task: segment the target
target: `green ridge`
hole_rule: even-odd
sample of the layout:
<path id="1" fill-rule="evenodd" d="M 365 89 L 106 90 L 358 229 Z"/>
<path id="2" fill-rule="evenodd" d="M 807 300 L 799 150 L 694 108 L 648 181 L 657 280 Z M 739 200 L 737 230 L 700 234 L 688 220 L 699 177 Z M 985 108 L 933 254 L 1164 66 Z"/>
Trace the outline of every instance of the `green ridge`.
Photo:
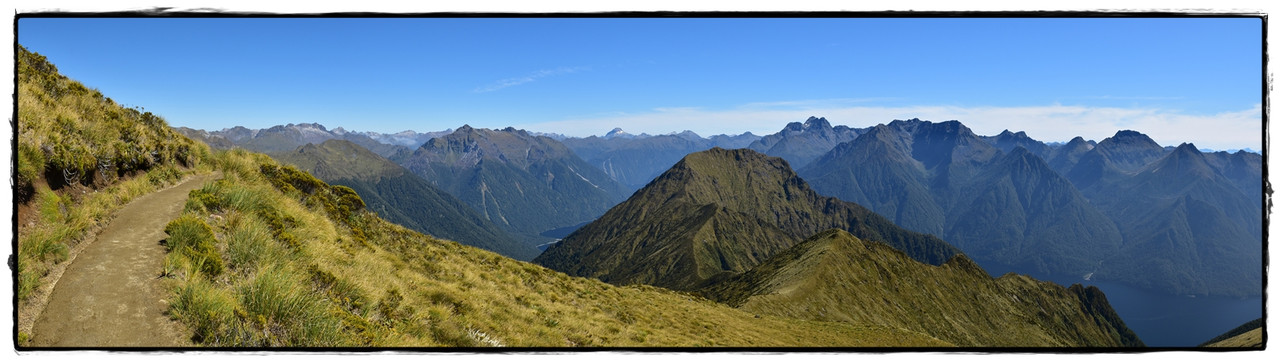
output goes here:
<path id="1" fill-rule="evenodd" d="M 941 266 L 919 263 L 901 252 L 882 243 L 864 241 L 842 230 L 830 230 L 819 234 L 773 257 L 750 271 L 703 290 L 708 297 L 751 312 L 803 319 L 891 325 L 931 335 L 959 346 L 1062 346 L 1127 347 L 1142 346 L 1141 341 L 1124 324 L 1110 307 L 1100 290 L 1076 285 L 1067 288 L 1012 273 L 993 280 L 983 269 L 961 254 Z"/>

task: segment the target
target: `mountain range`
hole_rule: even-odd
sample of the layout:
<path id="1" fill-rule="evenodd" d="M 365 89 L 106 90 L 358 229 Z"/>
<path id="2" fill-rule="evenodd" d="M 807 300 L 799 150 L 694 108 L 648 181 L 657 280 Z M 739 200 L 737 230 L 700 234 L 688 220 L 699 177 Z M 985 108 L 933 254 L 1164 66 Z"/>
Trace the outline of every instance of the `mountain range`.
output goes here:
<path id="1" fill-rule="evenodd" d="M 734 136 L 720 135 L 704 138 L 690 131 L 675 134 L 652 136 L 646 134 L 636 135 L 627 134 L 620 128 L 615 128 L 603 137 L 569 138 L 560 141 L 580 157 L 603 171 L 630 191 L 638 190 L 677 162 L 687 154 L 717 147 L 730 149 L 741 148 L 760 138 L 749 132 Z"/>
<path id="2" fill-rule="evenodd" d="M 518 242 L 503 230 L 457 198 L 443 191 L 398 165 L 352 142 L 338 139 L 330 139 L 318 144 L 306 144 L 291 152 L 272 153 L 272 157 L 284 163 L 292 164 L 331 184 L 351 187 L 364 200 L 369 210 L 375 212 L 384 219 L 423 233 L 500 253 L 518 260 L 528 260 L 537 255 L 538 250 L 523 243 Z"/>
<path id="3" fill-rule="evenodd" d="M 1119 250 L 1122 238 L 1114 223 L 1094 207 L 1064 178 L 1052 171 L 1044 161 L 1020 145 L 1005 154 L 956 121 L 937 123 L 912 119 L 876 126 L 857 139 L 840 145 L 800 172 L 818 191 L 867 206 L 906 228 L 939 236 L 959 247 L 981 264 L 994 261 L 1028 272 L 1073 274 L 1082 275 L 1092 271 L 1099 261 Z"/>
<path id="4" fill-rule="evenodd" d="M 1261 178 L 1260 155 L 1246 152 L 1204 154 L 1189 143 L 1173 148 L 1162 147 L 1142 133 L 1125 129 L 1098 143 L 1077 137 L 1065 144 L 1049 145 L 1008 130 L 995 137 L 978 136 L 958 121 L 936 123 L 914 119 L 876 125 L 854 140 L 840 144 L 798 172 L 818 191 L 867 206 L 908 229 L 938 235 L 984 265 L 1042 275 L 1073 275 L 1117 281 L 1170 294 L 1257 296 L 1261 290 Z"/>
<path id="5" fill-rule="evenodd" d="M 339 127 L 330 130 L 317 123 L 292 124 L 279 125 L 263 129 L 251 129 L 240 126 L 214 131 L 197 130 L 178 126 L 177 130 L 187 136 L 204 142 L 215 148 L 224 149 L 239 147 L 258 152 L 287 152 L 307 144 L 316 144 L 333 139 L 347 140 L 357 144 L 385 158 L 402 150 L 415 148 L 428 140 L 451 132 L 451 130 L 421 133 L 409 130 L 390 134 L 374 132 L 352 132 Z"/>

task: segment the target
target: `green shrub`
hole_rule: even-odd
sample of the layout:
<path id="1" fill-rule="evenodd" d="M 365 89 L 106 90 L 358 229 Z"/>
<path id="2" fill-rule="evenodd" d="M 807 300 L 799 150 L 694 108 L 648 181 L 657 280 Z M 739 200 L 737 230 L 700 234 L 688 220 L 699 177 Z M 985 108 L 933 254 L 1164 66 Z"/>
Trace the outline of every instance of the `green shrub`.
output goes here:
<path id="1" fill-rule="evenodd" d="M 165 165 L 158 169 L 157 172 L 147 172 L 148 181 L 154 185 L 159 186 L 163 186 L 182 178 L 183 173 L 179 169 L 171 165 Z"/>

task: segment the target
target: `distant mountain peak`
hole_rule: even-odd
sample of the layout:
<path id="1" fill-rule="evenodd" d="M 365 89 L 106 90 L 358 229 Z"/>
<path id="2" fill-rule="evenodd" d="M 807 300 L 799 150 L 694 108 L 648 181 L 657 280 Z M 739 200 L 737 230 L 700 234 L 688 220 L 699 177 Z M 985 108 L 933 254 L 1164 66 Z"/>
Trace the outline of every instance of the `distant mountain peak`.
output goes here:
<path id="1" fill-rule="evenodd" d="M 1147 147 L 1160 147 L 1157 143 L 1148 136 L 1140 132 L 1129 130 L 1120 130 L 1113 136 L 1102 141 L 1118 144 L 1124 144 L 1139 145 Z"/>
<path id="2" fill-rule="evenodd" d="M 1140 132 L 1132 130 L 1119 130 L 1112 138 L 1118 138 L 1137 137 L 1144 138 L 1148 136 Z"/>
<path id="3" fill-rule="evenodd" d="M 326 127 L 318 123 L 301 123 L 296 125 L 296 127 L 301 128 L 308 128 L 317 129 L 322 131 L 326 131 Z"/>
<path id="4" fill-rule="evenodd" d="M 791 133 L 802 132 L 806 129 L 803 123 L 797 122 L 790 122 L 783 129 L 782 133 Z"/>
<path id="5" fill-rule="evenodd" d="M 675 133 L 672 135 L 693 141 L 701 140 L 703 138 L 696 133 L 690 130 L 686 130 L 679 133 Z"/>
<path id="6" fill-rule="evenodd" d="M 801 127 L 805 130 L 816 128 L 821 129 L 828 129 L 832 128 L 829 122 L 823 117 L 816 117 L 810 116 L 804 123 Z"/>
<path id="7" fill-rule="evenodd" d="M 1079 136 L 1076 136 L 1063 146 L 1062 145 L 1062 149 L 1067 150 L 1075 150 L 1075 152 L 1082 152 L 1090 150 L 1097 144 L 1095 143 L 1091 143 Z"/>
<path id="8" fill-rule="evenodd" d="M 1192 143 L 1183 143 L 1178 146 L 1173 152 L 1185 152 L 1183 153 L 1190 152 L 1201 153 L 1197 147 Z"/>
<path id="9" fill-rule="evenodd" d="M 1030 138 L 1025 131 L 1012 132 L 1012 131 L 1006 129 L 996 136 L 999 138 L 1026 139 Z"/>

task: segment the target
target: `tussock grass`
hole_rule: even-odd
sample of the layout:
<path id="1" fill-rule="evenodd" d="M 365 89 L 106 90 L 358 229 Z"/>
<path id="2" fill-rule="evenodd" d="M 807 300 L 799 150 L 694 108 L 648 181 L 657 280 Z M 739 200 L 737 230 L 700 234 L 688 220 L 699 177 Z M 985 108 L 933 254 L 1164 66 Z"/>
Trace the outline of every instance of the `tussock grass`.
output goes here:
<path id="1" fill-rule="evenodd" d="M 184 322 L 193 333 L 192 339 L 196 342 L 208 345 L 233 345 L 245 339 L 242 332 L 235 329 L 235 314 L 236 302 L 233 296 L 226 290 L 214 287 L 212 283 L 200 278 L 192 278 L 176 289 L 176 298 L 171 306 L 170 311 L 176 318 Z"/>
<path id="2" fill-rule="evenodd" d="M 292 268 L 276 266 L 259 271 L 249 282 L 236 289 L 241 304 L 254 330 L 262 329 L 264 337 L 254 343 L 264 346 L 334 346 L 338 343 L 341 321 L 327 312 L 328 309 L 324 299 L 314 298 L 311 291 L 294 272 Z"/>
<path id="3" fill-rule="evenodd" d="M 271 241 L 271 233 L 259 218 L 251 214 L 234 213 L 229 216 L 228 223 L 231 229 L 227 236 L 227 257 L 231 268 L 241 272 L 254 272 L 261 264 L 271 264 L 281 259 L 283 251 Z"/>
<path id="4" fill-rule="evenodd" d="M 170 236 L 165 240 L 165 246 L 172 252 L 177 252 L 184 256 L 196 266 L 195 270 L 210 276 L 216 276 L 222 273 L 224 265 L 222 260 L 214 245 L 216 241 L 209 225 L 199 218 L 190 214 L 185 214 L 167 224 L 164 231 Z"/>

